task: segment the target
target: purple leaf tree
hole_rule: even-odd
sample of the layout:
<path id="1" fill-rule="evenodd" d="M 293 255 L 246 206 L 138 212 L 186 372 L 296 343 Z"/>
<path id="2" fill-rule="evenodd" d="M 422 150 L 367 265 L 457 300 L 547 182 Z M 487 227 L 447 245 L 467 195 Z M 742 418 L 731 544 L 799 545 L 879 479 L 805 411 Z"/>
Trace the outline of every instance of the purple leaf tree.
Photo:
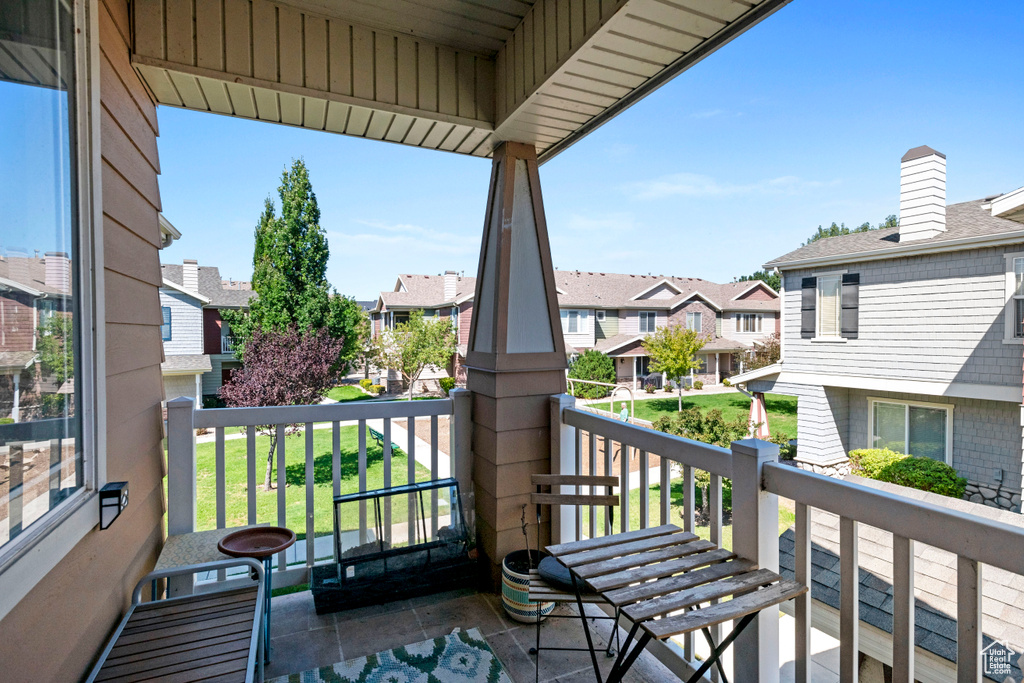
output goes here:
<path id="1" fill-rule="evenodd" d="M 337 360 L 345 340 L 332 338 L 326 329 L 312 330 L 302 334 L 293 326 L 284 332 L 254 330 L 246 348 L 244 367 L 233 374 L 230 382 L 221 388 L 220 395 L 229 407 L 253 407 L 318 404 L 325 392 L 335 384 L 338 376 Z M 276 446 L 275 425 L 258 425 L 257 429 L 259 433 L 270 437 L 264 484 L 265 491 L 272 488 L 271 474 Z M 298 432 L 299 424 L 287 426 L 287 433 Z"/>

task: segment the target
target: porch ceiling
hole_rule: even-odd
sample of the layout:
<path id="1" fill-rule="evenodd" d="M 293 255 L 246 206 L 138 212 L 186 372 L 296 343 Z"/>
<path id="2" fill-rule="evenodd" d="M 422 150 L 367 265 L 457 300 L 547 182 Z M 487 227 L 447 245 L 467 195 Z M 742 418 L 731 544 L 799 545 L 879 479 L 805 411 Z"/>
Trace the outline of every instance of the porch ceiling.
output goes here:
<path id="1" fill-rule="evenodd" d="M 132 63 L 161 104 L 485 157 L 501 142 L 510 140 L 535 144 L 542 161 L 550 158 L 785 4 L 790 0 L 459 0 L 203 0 L 135 0 Z"/>

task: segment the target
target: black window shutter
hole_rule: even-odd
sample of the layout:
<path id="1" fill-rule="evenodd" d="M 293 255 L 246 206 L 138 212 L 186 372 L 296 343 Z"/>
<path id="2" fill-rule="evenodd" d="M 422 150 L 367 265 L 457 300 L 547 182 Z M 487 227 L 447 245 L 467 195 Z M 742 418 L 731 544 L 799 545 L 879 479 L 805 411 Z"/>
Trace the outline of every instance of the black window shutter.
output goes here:
<path id="1" fill-rule="evenodd" d="M 815 277 L 807 277 L 802 279 L 801 323 L 801 338 L 814 338 L 816 331 L 816 293 L 817 285 Z"/>
<path id="2" fill-rule="evenodd" d="M 841 337 L 849 339 L 858 339 L 859 315 L 859 274 L 843 274 L 841 285 Z"/>

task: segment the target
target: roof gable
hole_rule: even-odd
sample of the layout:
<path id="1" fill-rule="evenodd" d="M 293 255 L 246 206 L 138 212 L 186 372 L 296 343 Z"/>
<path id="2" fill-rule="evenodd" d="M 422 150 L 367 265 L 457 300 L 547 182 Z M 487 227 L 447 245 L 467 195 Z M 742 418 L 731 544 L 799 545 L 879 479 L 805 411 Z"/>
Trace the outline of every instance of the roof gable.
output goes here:
<path id="1" fill-rule="evenodd" d="M 661 281 L 645 289 L 631 298 L 631 300 L 671 299 L 684 293 L 680 288 L 667 279 L 662 279 Z"/>

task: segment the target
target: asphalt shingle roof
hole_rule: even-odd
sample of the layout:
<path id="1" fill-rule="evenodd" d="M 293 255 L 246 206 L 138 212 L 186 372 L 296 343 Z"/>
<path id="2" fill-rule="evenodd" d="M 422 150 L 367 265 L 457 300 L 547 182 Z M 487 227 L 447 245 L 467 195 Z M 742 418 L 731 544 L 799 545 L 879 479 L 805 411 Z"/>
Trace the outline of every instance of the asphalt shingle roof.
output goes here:
<path id="1" fill-rule="evenodd" d="M 168 355 L 165 360 L 161 365 L 161 369 L 163 373 L 174 372 L 192 372 L 199 373 L 212 371 L 212 368 L 209 356 L 202 354 L 187 354 L 185 355 Z"/>
<path id="2" fill-rule="evenodd" d="M 0 278 L 6 279 L 40 292 L 51 294 L 68 294 L 68 292 L 46 284 L 46 270 L 44 258 L 20 256 L 8 256 L 0 260 Z"/>
<path id="3" fill-rule="evenodd" d="M 915 547 L 915 644 L 953 663 L 956 659 L 957 575 L 955 554 L 916 542 Z M 860 620 L 891 633 L 893 619 L 892 556 L 892 534 L 866 525 L 858 525 L 859 545 Z M 1024 578 L 992 566 L 986 566 L 983 573 L 984 646 L 996 639 L 1017 650 L 1024 645 Z M 839 516 L 820 510 L 813 510 L 811 532 L 812 598 L 836 609 L 840 608 Z M 1023 528 L 1024 516 L 974 503 L 875 481 L 856 478 L 857 483 Z M 794 529 L 789 529 L 780 536 L 780 573 L 787 578 L 794 578 L 795 546 Z M 1021 672 L 1018 668 L 1011 677 L 1021 681 Z"/>
<path id="4" fill-rule="evenodd" d="M 776 258 L 765 264 L 765 268 L 781 267 L 800 261 L 848 256 L 852 262 L 859 256 L 886 250 L 896 250 L 892 258 L 899 258 L 899 249 L 915 249 L 925 245 L 939 247 L 942 243 L 975 237 L 990 236 L 1023 231 L 1020 223 L 992 216 L 991 212 L 983 207 L 985 199 L 948 205 L 946 211 L 946 232 L 931 238 L 900 243 L 898 228 L 889 228 L 820 239 Z"/>
<path id="5" fill-rule="evenodd" d="M 209 306 L 227 308 L 243 308 L 248 306 L 250 300 L 258 295 L 251 290 L 250 282 L 236 281 L 231 285 L 222 279 L 217 266 L 198 266 L 199 293 L 211 300 Z M 183 282 L 181 264 L 162 264 L 162 277 L 181 286 Z"/>

